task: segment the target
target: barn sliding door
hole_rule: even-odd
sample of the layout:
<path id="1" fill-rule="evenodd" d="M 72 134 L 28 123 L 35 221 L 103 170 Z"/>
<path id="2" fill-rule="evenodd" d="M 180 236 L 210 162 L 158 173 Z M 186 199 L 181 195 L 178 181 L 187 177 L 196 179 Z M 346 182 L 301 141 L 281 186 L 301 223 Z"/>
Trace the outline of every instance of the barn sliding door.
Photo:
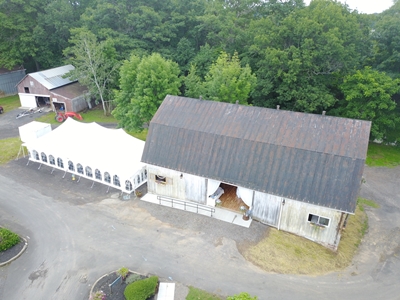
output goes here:
<path id="1" fill-rule="evenodd" d="M 281 206 L 281 197 L 279 197 L 259 192 L 255 192 L 253 205 L 252 216 L 253 218 L 258 220 L 263 223 L 276 227 L 278 226 L 280 212 Z"/>

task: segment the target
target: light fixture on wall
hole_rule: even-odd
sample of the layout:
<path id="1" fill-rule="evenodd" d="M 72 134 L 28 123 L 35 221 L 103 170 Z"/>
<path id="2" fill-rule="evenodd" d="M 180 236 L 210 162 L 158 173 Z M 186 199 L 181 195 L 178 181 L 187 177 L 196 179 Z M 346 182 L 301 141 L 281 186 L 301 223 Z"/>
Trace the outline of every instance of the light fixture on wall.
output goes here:
<path id="1" fill-rule="evenodd" d="M 181 180 L 183 178 L 183 174 L 181 172 L 180 177 Z"/>
<path id="2" fill-rule="evenodd" d="M 282 205 L 285 205 L 285 199 L 282 200 Z"/>

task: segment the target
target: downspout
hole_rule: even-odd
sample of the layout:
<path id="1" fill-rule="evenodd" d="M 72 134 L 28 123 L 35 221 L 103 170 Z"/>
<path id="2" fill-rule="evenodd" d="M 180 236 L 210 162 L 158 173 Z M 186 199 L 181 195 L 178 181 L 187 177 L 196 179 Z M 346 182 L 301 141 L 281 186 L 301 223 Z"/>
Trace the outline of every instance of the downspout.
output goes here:
<path id="1" fill-rule="evenodd" d="M 283 207 L 285 204 L 285 200 L 284 198 L 281 202 L 281 207 L 279 215 L 278 226 L 278 228 L 276 229 L 280 230 L 280 226 L 282 213 Z"/>

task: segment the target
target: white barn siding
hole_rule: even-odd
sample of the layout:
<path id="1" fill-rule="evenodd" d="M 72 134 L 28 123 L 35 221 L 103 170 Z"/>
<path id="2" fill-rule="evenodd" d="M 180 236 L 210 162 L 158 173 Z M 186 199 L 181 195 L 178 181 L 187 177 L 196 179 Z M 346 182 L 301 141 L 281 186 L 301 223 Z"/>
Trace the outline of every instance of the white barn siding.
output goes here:
<path id="1" fill-rule="evenodd" d="M 302 236 L 328 247 L 336 249 L 340 239 L 340 230 L 338 231 L 338 226 L 341 228 L 344 221 L 344 215 L 341 220 L 342 213 L 338 211 L 314 205 L 288 199 L 285 199 L 285 204 L 282 209 L 280 224 L 280 229 L 286 231 Z M 314 225 L 308 221 L 309 214 L 320 216 L 329 219 L 329 224 L 327 227 Z"/>
<path id="2" fill-rule="evenodd" d="M 205 178 L 176 171 L 152 165 L 148 165 L 147 170 L 149 175 L 148 178 L 148 191 L 151 193 L 182 200 L 190 200 L 202 204 L 206 204 L 206 190 L 207 190 Z M 166 183 L 160 183 L 156 181 L 156 175 L 166 177 Z"/>
<path id="3" fill-rule="evenodd" d="M 254 195 L 253 207 L 252 212 L 252 217 L 258 220 L 271 226 L 278 227 L 279 216 L 282 199 L 281 197 L 259 192 L 256 191 Z"/>

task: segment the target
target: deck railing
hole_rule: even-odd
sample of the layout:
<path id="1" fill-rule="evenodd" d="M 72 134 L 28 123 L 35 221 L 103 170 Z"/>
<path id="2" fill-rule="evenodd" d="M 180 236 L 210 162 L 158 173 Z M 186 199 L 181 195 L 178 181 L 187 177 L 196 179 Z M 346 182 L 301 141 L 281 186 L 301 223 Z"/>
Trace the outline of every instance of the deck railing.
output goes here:
<path id="1" fill-rule="evenodd" d="M 157 200 L 158 200 L 160 205 L 161 205 L 163 201 L 171 203 L 171 207 L 179 209 L 183 207 L 183 210 L 187 211 L 187 208 L 191 207 L 196 209 L 196 213 L 199 213 L 199 210 L 209 212 L 211 217 L 212 217 L 213 213 L 215 213 L 215 208 L 192 202 L 188 202 L 183 200 L 175 199 L 161 196 L 157 196 Z M 174 204 L 177 204 L 181 206 L 181 207 L 174 206 Z"/>

